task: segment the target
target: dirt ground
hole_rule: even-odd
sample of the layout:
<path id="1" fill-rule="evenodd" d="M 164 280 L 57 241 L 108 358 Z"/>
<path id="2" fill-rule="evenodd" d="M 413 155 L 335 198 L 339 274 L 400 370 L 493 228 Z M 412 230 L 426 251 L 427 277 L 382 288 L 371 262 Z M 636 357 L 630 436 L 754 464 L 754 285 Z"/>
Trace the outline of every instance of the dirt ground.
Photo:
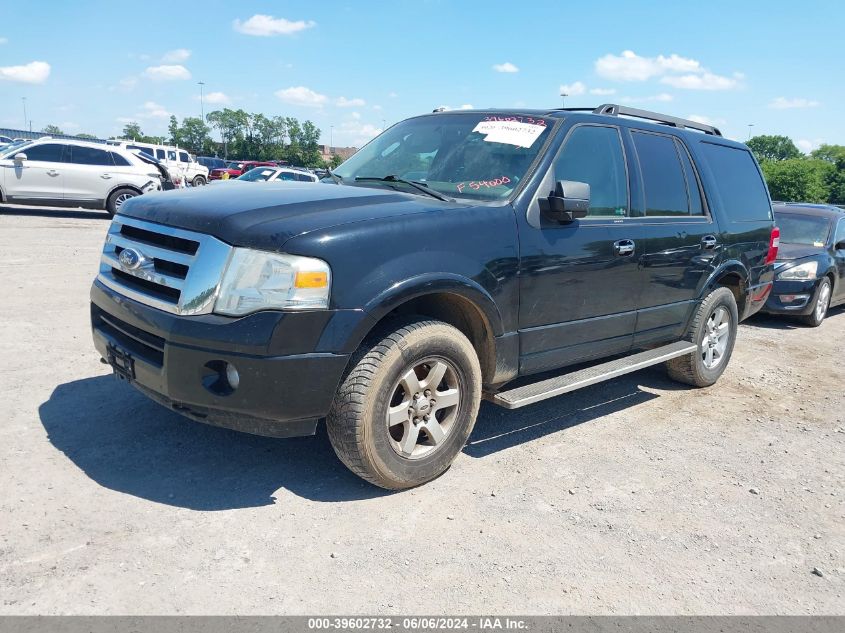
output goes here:
<path id="1" fill-rule="evenodd" d="M 485 403 L 469 445 L 443 478 L 414 491 L 390 494 L 363 483 L 337 461 L 322 430 L 313 438 L 276 441 L 193 423 L 153 403 L 111 377 L 91 345 L 88 321 L 88 294 L 108 222 L 102 213 L 0 207 L 0 593 L 2 614 L 456 614 L 845 614 L 845 309 L 834 310 L 820 329 L 760 316 L 743 325 L 730 367 L 716 387 L 695 391 L 670 382 L 659 367 L 510 413 Z"/>

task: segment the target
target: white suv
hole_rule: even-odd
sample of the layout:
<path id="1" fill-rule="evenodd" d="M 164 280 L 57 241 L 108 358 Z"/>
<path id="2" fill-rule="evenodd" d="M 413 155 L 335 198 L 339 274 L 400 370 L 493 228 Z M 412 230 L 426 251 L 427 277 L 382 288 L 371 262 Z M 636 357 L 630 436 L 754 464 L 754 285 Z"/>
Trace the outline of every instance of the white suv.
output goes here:
<path id="1" fill-rule="evenodd" d="M 201 186 L 207 184 L 209 171 L 207 167 L 196 162 L 195 158 L 186 150 L 172 146 L 158 145 L 140 142 L 120 140 L 109 140 L 108 144 L 124 148 L 129 151 L 140 151 L 146 153 L 164 164 L 174 179 L 178 177 L 184 183 L 193 186 Z"/>
<path id="2" fill-rule="evenodd" d="M 162 176 L 155 166 L 147 163 L 127 150 L 98 143 L 43 138 L 0 152 L 0 201 L 27 204 L 75 206 L 106 210 L 113 216 L 125 201 L 132 197 L 162 188 Z"/>

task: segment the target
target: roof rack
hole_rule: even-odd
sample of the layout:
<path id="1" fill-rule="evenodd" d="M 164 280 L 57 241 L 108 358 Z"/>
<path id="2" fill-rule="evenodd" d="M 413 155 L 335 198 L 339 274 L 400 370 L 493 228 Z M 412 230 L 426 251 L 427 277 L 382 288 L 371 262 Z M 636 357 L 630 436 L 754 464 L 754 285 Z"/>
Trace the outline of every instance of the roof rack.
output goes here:
<path id="1" fill-rule="evenodd" d="M 722 136 L 720 130 L 713 126 L 685 119 L 678 118 L 654 112 L 612 104 L 604 104 L 592 110 L 594 114 L 613 116 L 628 116 L 652 121 L 682 129 L 687 128 L 694 129 L 715 136 Z"/>

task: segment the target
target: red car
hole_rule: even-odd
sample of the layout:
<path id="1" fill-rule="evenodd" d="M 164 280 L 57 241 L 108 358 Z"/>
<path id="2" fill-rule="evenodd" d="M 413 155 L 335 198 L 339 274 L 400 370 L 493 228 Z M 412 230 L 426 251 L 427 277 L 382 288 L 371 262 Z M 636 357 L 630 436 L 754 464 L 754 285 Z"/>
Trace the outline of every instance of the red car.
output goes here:
<path id="1" fill-rule="evenodd" d="M 236 178 L 246 172 L 257 166 L 276 166 L 275 163 L 267 161 L 232 161 L 227 163 L 226 167 L 214 169 L 209 172 L 209 180 L 215 180 L 224 179 L 223 174 L 228 173 L 228 178 Z"/>

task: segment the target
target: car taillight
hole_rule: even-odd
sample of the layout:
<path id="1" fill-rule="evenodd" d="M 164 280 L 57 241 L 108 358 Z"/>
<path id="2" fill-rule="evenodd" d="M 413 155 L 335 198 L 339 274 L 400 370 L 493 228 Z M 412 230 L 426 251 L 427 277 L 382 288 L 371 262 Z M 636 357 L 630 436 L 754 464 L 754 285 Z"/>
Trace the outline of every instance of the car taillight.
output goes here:
<path id="1" fill-rule="evenodd" d="M 778 227 L 773 227 L 771 233 L 768 251 L 765 261 L 766 264 L 771 264 L 775 262 L 777 256 L 780 238 L 780 231 Z"/>

